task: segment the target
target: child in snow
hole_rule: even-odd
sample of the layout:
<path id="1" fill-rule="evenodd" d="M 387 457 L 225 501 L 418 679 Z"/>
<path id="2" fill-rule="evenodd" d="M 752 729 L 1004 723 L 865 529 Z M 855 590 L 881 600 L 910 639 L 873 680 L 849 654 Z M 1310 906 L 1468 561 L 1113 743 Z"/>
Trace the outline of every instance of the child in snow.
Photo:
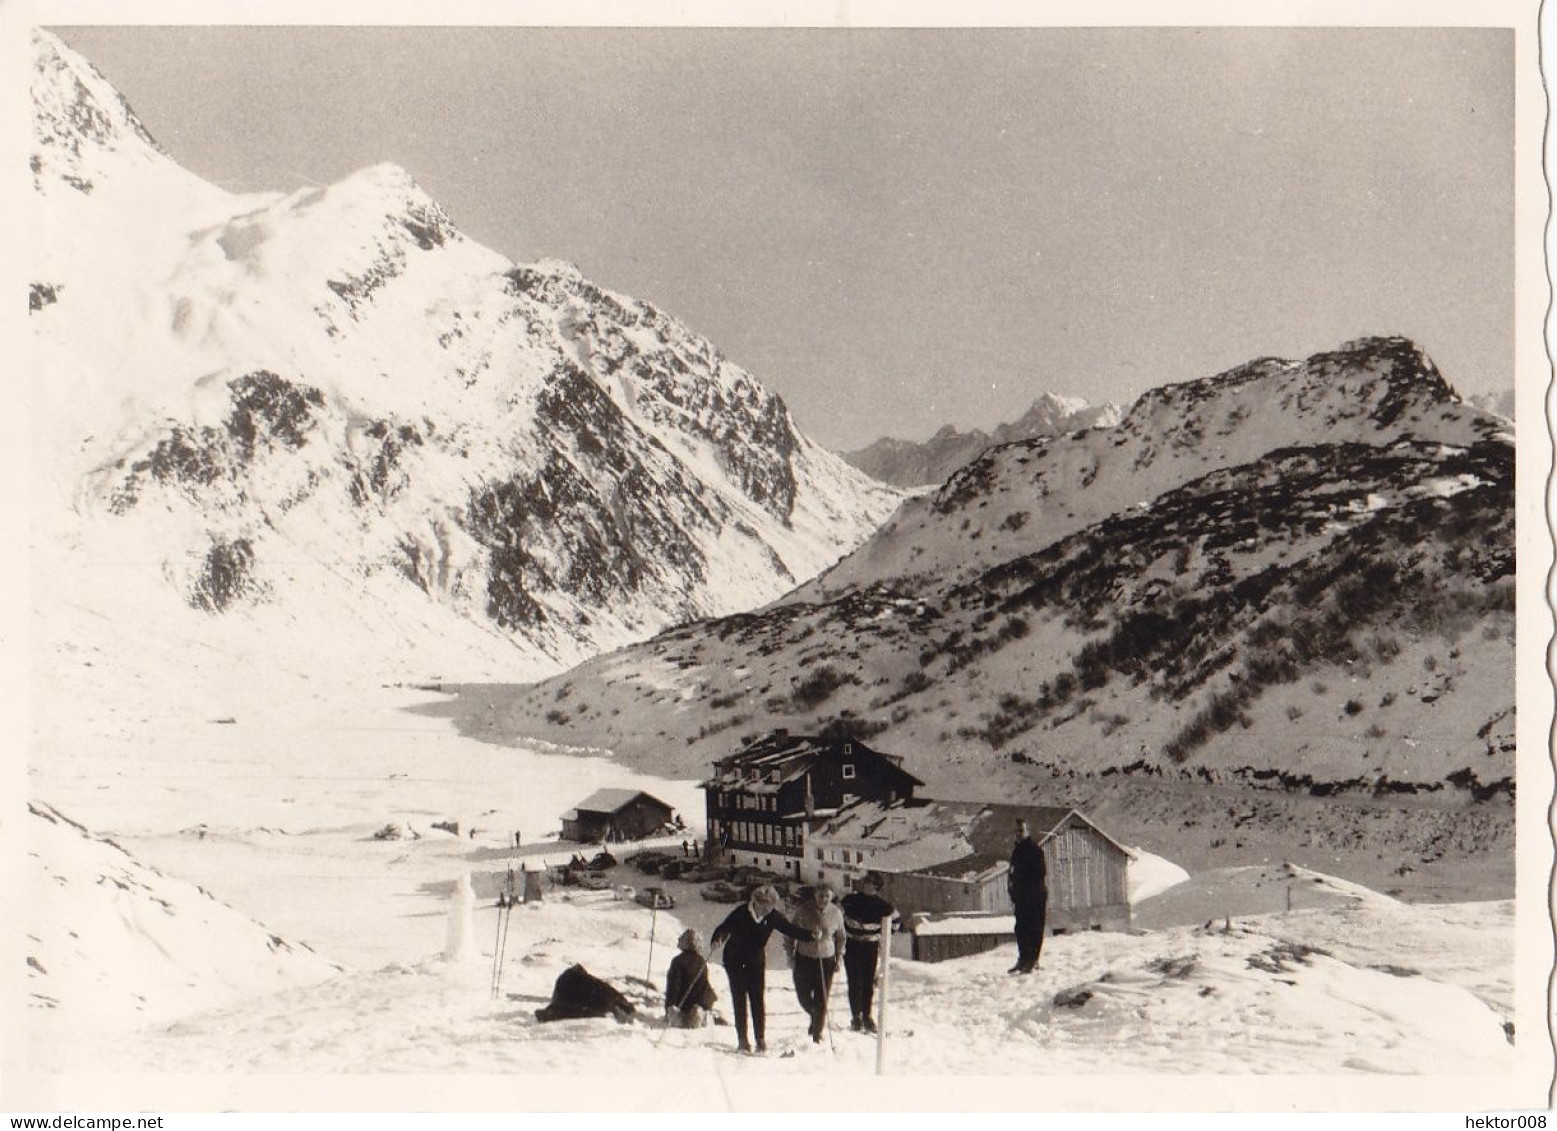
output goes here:
<path id="1" fill-rule="evenodd" d="M 713 1008 L 716 998 L 710 982 L 704 941 L 699 931 L 688 928 L 677 939 L 678 955 L 670 962 L 666 985 L 666 1018 L 669 1025 L 689 1029 L 702 1027 L 706 1022 L 707 1012 Z"/>
<path id="2" fill-rule="evenodd" d="M 780 899 L 772 885 L 761 885 L 752 892 L 747 903 L 737 906 L 714 931 L 710 941 L 711 948 L 725 943 L 723 959 L 731 989 L 738 1037 L 738 1051 L 750 1053 L 752 1049 L 747 1038 L 747 1015 L 749 1006 L 757 1052 L 765 1051 L 765 1009 L 766 945 L 774 929 L 790 938 L 808 940 L 821 936 L 793 925 L 779 910 Z"/>

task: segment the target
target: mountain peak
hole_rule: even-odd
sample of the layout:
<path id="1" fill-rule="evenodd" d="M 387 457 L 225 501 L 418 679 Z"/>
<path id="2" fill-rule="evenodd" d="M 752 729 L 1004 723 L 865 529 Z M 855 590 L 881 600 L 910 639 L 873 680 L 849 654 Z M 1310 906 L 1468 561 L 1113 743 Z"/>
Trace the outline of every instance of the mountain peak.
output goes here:
<path id="1" fill-rule="evenodd" d="M 32 30 L 33 70 L 30 87 L 34 106 L 33 146 L 30 162 L 36 185 L 41 185 L 44 172 L 51 172 L 80 192 L 91 192 L 93 175 L 100 172 L 97 156 L 114 151 L 163 155 L 163 151 L 119 92 L 88 62 L 55 35 L 43 29 Z"/>
<path id="2" fill-rule="evenodd" d="M 1083 399 L 1044 391 L 1017 420 L 997 425 L 991 434 L 976 428 L 964 433 L 951 423 L 943 426 L 922 444 L 891 438 L 882 439 L 865 448 L 842 454 L 850 463 L 882 481 L 905 488 L 943 483 L 951 474 L 991 446 L 1101 427 L 1111 427 L 1120 422 L 1121 410 L 1110 401 L 1094 407 Z"/>

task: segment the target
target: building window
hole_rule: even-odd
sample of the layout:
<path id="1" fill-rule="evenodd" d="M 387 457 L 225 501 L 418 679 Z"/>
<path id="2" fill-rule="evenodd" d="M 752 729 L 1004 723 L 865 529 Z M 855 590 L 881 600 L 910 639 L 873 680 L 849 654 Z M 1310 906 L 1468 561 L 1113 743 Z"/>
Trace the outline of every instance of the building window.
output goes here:
<path id="1" fill-rule="evenodd" d="M 770 782 L 777 783 L 780 781 L 780 770 L 775 769 L 770 772 L 769 778 Z"/>
<path id="2" fill-rule="evenodd" d="M 825 859 L 823 848 L 817 848 L 815 851 L 816 860 L 820 861 Z"/>
<path id="3" fill-rule="evenodd" d="M 854 780 L 856 776 L 855 767 L 853 763 L 845 763 L 842 768 L 842 778 L 845 780 Z"/>

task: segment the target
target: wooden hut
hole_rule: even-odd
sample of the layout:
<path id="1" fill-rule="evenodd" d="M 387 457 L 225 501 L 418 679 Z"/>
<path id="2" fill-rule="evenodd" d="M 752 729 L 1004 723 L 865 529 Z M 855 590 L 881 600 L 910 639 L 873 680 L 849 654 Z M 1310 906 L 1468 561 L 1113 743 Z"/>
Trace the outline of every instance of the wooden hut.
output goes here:
<path id="1" fill-rule="evenodd" d="M 1006 884 L 1016 819 L 1024 819 L 1044 852 L 1049 892 L 1047 927 L 1050 934 L 1089 928 L 1127 930 L 1132 919 L 1128 893 L 1128 869 L 1131 853 L 1074 808 L 913 800 L 889 805 L 860 803 L 813 827 L 808 839 L 827 879 L 843 887 L 864 870 L 879 870 L 886 880 L 882 894 L 904 913 L 1003 915 L 1013 910 Z"/>
<path id="2" fill-rule="evenodd" d="M 562 816 L 562 838 L 580 843 L 600 843 L 642 839 L 659 833 L 673 819 L 674 811 L 671 806 L 642 791 L 609 788 L 597 790 Z"/>

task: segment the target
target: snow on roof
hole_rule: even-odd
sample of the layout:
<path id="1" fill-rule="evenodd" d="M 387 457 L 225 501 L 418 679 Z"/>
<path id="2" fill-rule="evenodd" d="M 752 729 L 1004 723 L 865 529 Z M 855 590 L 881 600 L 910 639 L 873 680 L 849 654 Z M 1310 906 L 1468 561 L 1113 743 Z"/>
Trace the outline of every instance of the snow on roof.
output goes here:
<path id="1" fill-rule="evenodd" d="M 646 798 L 650 801 L 667 809 L 672 807 L 641 790 L 614 788 L 603 788 L 595 791 L 577 805 L 565 815 L 565 819 L 576 819 L 579 812 L 612 813 L 617 812 L 640 797 Z"/>
<path id="2" fill-rule="evenodd" d="M 934 935 L 998 935 L 1015 933 L 1014 914 L 986 916 L 951 916 L 919 921 L 913 925 L 912 930 L 915 935 L 925 936 Z"/>
<path id="3" fill-rule="evenodd" d="M 1008 859 L 1015 819 L 1025 819 L 1035 840 L 1041 844 L 1069 822 L 1080 822 L 1123 852 L 1130 853 L 1075 809 L 1063 807 L 1023 806 L 979 802 L 907 801 L 886 805 L 876 802 L 861 802 L 841 810 L 837 818 L 815 828 L 809 836 L 813 841 L 856 848 L 869 854 L 869 866 L 885 872 L 926 874 L 945 878 L 972 879 L 986 876 Z"/>
<path id="4" fill-rule="evenodd" d="M 861 755 L 879 758 L 889 763 L 899 772 L 917 785 L 923 785 L 921 780 L 901 768 L 902 758 L 877 751 L 853 739 L 826 742 L 817 736 L 797 735 L 786 732 L 775 732 L 762 737 L 717 762 L 717 772 L 708 784 L 717 783 L 726 773 L 759 770 L 765 773 L 778 769 L 782 780 L 789 780 L 805 772 L 817 758 L 832 753 L 857 752 Z"/>
<path id="5" fill-rule="evenodd" d="M 918 873 L 946 879 L 974 881 L 987 878 L 992 875 L 1005 872 L 1010 868 L 1007 859 L 989 854 L 975 853 L 954 860 L 950 860 L 918 869 Z"/>

